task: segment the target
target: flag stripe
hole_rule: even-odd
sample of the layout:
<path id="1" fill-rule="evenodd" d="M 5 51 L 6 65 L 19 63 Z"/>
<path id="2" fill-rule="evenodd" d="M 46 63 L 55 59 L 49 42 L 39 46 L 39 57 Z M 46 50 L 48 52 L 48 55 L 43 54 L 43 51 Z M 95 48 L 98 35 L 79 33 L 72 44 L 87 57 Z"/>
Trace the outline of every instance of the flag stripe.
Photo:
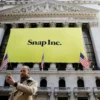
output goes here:
<path id="1" fill-rule="evenodd" d="M 90 65 L 90 61 L 85 57 L 84 56 L 81 52 L 80 57 L 80 63 L 87 69 L 88 69 Z"/>
<path id="2" fill-rule="evenodd" d="M 7 66 L 8 62 L 8 55 L 6 54 L 1 65 L 0 70 L 0 71 Z"/>
<path id="3" fill-rule="evenodd" d="M 41 64 L 41 68 L 43 71 L 44 61 L 44 53 L 42 56 Z"/>

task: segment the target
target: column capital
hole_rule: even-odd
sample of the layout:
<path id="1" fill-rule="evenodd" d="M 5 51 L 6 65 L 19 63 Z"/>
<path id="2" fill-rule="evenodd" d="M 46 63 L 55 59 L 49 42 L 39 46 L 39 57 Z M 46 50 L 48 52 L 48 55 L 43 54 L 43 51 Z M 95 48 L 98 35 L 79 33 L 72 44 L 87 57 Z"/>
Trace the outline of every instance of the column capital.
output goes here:
<path id="1" fill-rule="evenodd" d="M 24 64 L 18 63 L 16 68 L 13 69 L 17 71 L 20 70 L 21 70 L 21 69 L 23 65 Z"/>
<path id="2" fill-rule="evenodd" d="M 49 71 L 57 71 L 56 64 L 57 63 L 51 63 L 50 66 Z"/>
<path id="3" fill-rule="evenodd" d="M 65 22 L 63 24 L 64 27 L 68 27 L 69 25 L 69 23 Z"/>
<path id="4" fill-rule="evenodd" d="M 98 22 L 90 22 L 89 25 L 90 27 L 94 27 L 98 26 Z"/>
<path id="5" fill-rule="evenodd" d="M 81 27 L 82 25 L 81 21 L 80 23 L 79 21 L 77 24 L 76 22 L 77 27 Z"/>
<path id="6" fill-rule="evenodd" d="M 50 22 L 50 27 L 55 27 L 56 25 L 56 23 L 52 22 L 51 24 Z"/>
<path id="7" fill-rule="evenodd" d="M 37 64 L 36 62 L 33 66 L 33 68 L 30 68 L 35 71 L 39 71 L 40 70 L 38 62 Z"/>
<path id="8" fill-rule="evenodd" d="M 25 28 L 29 28 L 30 27 L 30 23 L 25 23 L 24 26 Z"/>
<path id="9" fill-rule="evenodd" d="M 72 71 L 70 70 L 74 70 L 72 63 L 68 63 L 67 65 L 66 63 L 66 71 L 68 70 Z"/>
<path id="10" fill-rule="evenodd" d="M 17 23 L 13 23 L 12 26 L 12 28 L 17 28 L 18 26 L 18 24 Z"/>

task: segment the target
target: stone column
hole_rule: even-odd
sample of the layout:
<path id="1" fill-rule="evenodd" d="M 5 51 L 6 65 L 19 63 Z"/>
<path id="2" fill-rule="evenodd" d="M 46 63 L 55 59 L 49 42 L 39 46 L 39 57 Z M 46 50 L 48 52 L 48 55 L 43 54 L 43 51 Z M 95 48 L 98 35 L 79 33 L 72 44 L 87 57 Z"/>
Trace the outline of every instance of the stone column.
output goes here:
<path id="1" fill-rule="evenodd" d="M 42 27 L 44 25 L 40 22 L 38 23 L 37 24 L 38 27 Z"/>
<path id="2" fill-rule="evenodd" d="M 33 65 L 33 69 L 32 67 L 31 70 L 36 71 L 40 71 L 39 64 L 37 64 L 37 63 Z"/>
<path id="3" fill-rule="evenodd" d="M 81 22 L 77 22 L 79 23 L 76 23 L 77 27 L 82 27 L 82 23 Z"/>
<path id="4" fill-rule="evenodd" d="M 21 69 L 23 65 L 24 64 L 18 63 L 16 68 L 13 69 L 16 71 L 22 70 Z"/>
<path id="5" fill-rule="evenodd" d="M 50 66 L 49 71 L 57 71 L 56 64 L 55 63 L 51 63 Z"/>
<path id="6" fill-rule="evenodd" d="M 68 63 L 67 65 L 66 63 L 66 71 L 69 70 L 74 70 L 73 67 L 72 63 Z M 69 28 L 69 23 L 65 22 L 64 24 L 63 22 L 63 26 L 67 28 L 68 26 Z"/>
<path id="7" fill-rule="evenodd" d="M 55 23 L 53 21 L 51 24 L 50 22 L 50 27 L 55 27 Z"/>
<path id="8" fill-rule="evenodd" d="M 39 68 L 39 64 L 34 64 L 33 68 L 31 68 L 35 71 L 39 71 L 40 69 Z M 39 22 L 37 24 L 38 29 L 39 27 L 40 29 L 43 25 L 43 23 Z"/>
<path id="9" fill-rule="evenodd" d="M 94 50 L 95 55 L 97 63 L 97 65 L 100 69 L 100 55 L 99 57 L 100 53 L 100 27 L 98 26 L 98 22 L 93 22 L 95 23 L 91 23 L 89 24 L 90 28 L 89 26 L 90 31 L 90 35 L 91 37 L 92 43 Z"/>
<path id="10" fill-rule="evenodd" d="M 68 63 L 67 65 L 66 63 L 66 71 L 69 71 L 74 70 L 72 63 Z"/>
<path id="11" fill-rule="evenodd" d="M 47 70 L 52 71 L 57 71 L 56 64 L 57 63 L 51 63 L 49 69 Z M 56 27 L 56 23 L 52 22 L 50 23 L 50 27 Z"/>
<path id="12" fill-rule="evenodd" d="M 3 38 L 5 30 L 5 25 L 4 24 L 0 24 L 0 47 L 3 39 Z"/>
<path id="13" fill-rule="evenodd" d="M 64 27 L 68 27 L 69 25 L 70 24 L 66 22 L 64 23 L 63 24 Z"/>
<path id="14" fill-rule="evenodd" d="M 52 71 L 57 71 L 56 64 L 57 63 L 51 63 L 49 69 L 47 70 Z M 50 27 L 56 27 L 56 23 L 52 22 L 50 23 Z"/>
<path id="15" fill-rule="evenodd" d="M 30 28 L 30 23 L 25 23 L 24 26 L 26 28 Z"/>
<path id="16" fill-rule="evenodd" d="M 18 26 L 18 24 L 17 23 L 13 23 L 12 26 L 12 28 L 17 28 Z"/>

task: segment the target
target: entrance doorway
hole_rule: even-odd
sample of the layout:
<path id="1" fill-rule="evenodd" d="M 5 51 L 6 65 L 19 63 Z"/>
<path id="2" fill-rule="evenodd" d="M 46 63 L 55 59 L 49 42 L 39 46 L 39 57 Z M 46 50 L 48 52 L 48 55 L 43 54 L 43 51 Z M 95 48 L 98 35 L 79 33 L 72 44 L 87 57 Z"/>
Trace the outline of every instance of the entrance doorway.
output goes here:
<path id="1" fill-rule="evenodd" d="M 0 96 L 0 100 L 8 100 L 9 98 L 9 96 Z"/>
<path id="2" fill-rule="evenodd" d="M 88 100 L 88 97 L 78 97 L 78 100 Z"/>
<path id="3" fill-rule="evenodd" d="M 58 100 L 68 100 L 68 97 L 58 97 Z"/>

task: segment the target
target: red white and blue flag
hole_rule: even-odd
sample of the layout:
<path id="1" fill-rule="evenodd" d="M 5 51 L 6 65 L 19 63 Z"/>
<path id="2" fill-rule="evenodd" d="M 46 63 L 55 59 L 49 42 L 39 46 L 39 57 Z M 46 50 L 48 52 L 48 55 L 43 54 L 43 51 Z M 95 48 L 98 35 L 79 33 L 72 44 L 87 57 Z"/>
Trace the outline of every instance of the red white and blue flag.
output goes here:
<path id="1" fill-rule="evenodd" d="M 5 55 L 0 68 L 0 71 L 7 66 L 8 62 L 8 54 Z"/>
<path id="2" fill-rule="evenodd" d="M 44 54 L 42 55 L 41 64 L 41 68 L 43 71 L 44 63 Z"/>
<path id="3" fill-rule="evenodd" d="M 90 63 L 90 62 L 81 52 L 80 55 L 80 63 L 87 69 L 89 69 Z"/>

